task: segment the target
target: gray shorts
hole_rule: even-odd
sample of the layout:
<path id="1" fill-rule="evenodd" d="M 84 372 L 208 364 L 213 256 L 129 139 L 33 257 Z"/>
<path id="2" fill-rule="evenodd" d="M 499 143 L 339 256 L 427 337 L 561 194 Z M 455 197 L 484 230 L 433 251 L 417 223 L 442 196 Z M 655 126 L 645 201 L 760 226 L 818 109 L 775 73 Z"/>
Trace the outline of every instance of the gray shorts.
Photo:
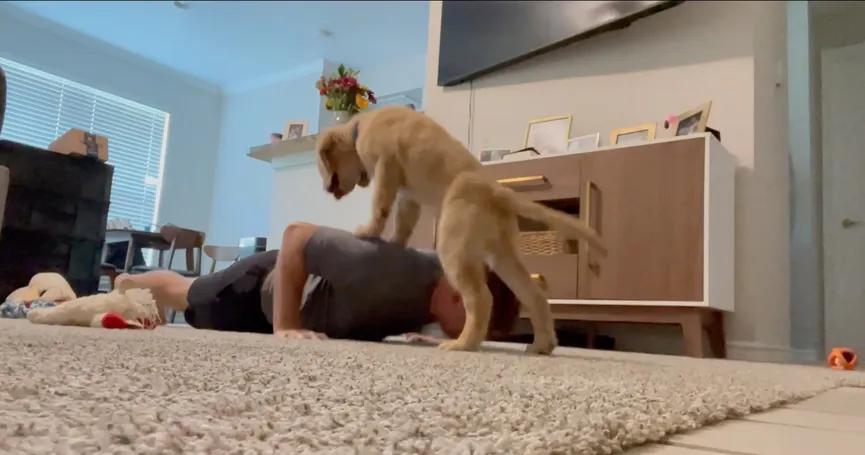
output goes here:
<path id="1" fill-rule="evenodd" d="M 184 312 L 185 319 L 191 326 L 202 329 L 245 332 L 272 333 L 271 321 L 262 313 L 260 303 L 262 295 L 261 289 L 266 276 L 274 268 L 278 251 L 272 250 L 251 255 L 215 273 L 201 276 L 193 281 L 187 293 L 188 308 Z"/>

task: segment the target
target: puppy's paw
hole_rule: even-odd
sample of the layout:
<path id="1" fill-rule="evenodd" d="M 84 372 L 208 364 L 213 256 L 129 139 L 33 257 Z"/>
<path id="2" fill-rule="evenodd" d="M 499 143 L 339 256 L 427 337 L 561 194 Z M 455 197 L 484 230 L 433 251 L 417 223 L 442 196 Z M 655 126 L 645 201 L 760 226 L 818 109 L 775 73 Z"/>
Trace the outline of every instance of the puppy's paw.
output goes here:
<path id="1" fill-rule="evenodd" d="M 377 228 L 368 224 L 361 224 L 356 227 L 353 232 L 355 236 L 362 237 L 379 237 L 381 233 Z"/>
<path id="2" fill-rule="evenodd" d="M 478 351 L 480 347 L 480 343 L 470 343 L 459 339 L 454 340 L 448 340 L 443 342 L 438 345 L 438 348 L 443 350 L 450 351 Z"/>
<path id="3" fill-rule="evenodd" d="M 526 352 L 531 354 L 544 355 L 550 355 L 558 345 L 558 342 L 555 333 L 543 335 L 535 333 L 533 343 L 526 347 Z"/>

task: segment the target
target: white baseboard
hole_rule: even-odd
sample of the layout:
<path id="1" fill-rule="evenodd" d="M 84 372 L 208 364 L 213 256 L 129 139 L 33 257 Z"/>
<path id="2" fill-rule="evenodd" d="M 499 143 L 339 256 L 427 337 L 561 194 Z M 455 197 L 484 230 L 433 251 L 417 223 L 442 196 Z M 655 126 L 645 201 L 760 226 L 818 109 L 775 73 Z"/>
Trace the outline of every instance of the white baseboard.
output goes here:
<path id="1" fill-rule="evenodd" d="M 760 362 L 783 363 L 795 363 L 812 364 L 821 360 L 820 354 L 812 350 L 801 350 L 793 349 L 787 346 L 772 345 L 753 342 L 727 341 L 727 358 L 734 360 L 739 360 Z"/>
<path id="2" fill-rule="evenodd" d="M 613 337 L 616 341 L 617 349 L 632 352 L 643 352 L 651 354 L 682 355 L 683 351 L 681 329 L 670 325 L 645 325 L 637 327 L 630 325 L 623 326 L 619 324 L 605 324 L 600 328 L 599 333 Z M 822 363 L 824 359 L 823 354 L 810 350 L 800 350 L 792 349 L 788 346 L 766 344 L 757 342 L 735 341 L 727 341 L 727 359 L 745 361 L 779 363 L 809 364 Z M 530 323 L 522 318 L 514 329 L 513 334 L 532 334 Z M 582 327 L 577 322 L 574 327 Z"/>

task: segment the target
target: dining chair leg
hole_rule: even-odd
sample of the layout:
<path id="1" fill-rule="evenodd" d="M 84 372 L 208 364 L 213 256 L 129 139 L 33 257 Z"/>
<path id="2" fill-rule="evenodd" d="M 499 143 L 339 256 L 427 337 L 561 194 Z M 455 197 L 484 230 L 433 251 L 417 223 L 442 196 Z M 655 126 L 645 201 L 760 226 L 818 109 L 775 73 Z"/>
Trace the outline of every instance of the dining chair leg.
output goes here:
<path id="1" fill-rule="evenodd" d="M 129 273 L 132 266 L 134 256 L 135 246 L 135 241 L 131 237 L 127 244 L 127 250 L 124 264 L 124 268 L 123 273 Z"/>

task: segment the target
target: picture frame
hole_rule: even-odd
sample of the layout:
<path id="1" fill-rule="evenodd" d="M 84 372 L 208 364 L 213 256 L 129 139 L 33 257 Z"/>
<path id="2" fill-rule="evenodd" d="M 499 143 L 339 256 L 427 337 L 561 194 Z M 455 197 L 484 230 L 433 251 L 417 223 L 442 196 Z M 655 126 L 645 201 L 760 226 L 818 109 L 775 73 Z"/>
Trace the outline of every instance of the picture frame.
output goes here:
<path id="1" fill-rule="evenodd" d="M 677 115 L 675 124 L 673 125 L 674 136 L 683 136 L 696 133 L 701 133 L 706 132 L 708 120 L 711 109 L 712 102 L 709 101 L 697 107 Z"/>
<path id="2" fill-rule="evenodd" d="M 648 123 L 616 129 L 610 132 L 610 145 L 626 145 L 642 143 L 650 141 L 654 139 L 656 134 L 656 123 Z"/>
<path id="3" fill-rule="evenodd" d="M 517 161 L 541 155 L 534 147 L 530 147 L 510 152 L 504 155 L 501 159 L 503 161 Z"/>
<path id="4" fill-rule="evenodd" d="M 502 160 L 502 158 L 512 152 L 507 149 L 487 149 L 480 152 L 479 161 L 484 162 L 490 162 Z"/>
<path id="5" fill-rule="evenodd" d="M 542 155 L 548 155 L 561 153 L 565 151 L 566 145 L 570 132 L 572 116 L 569 115 L 556 116 L 530 120 L 526 130 L 523 147 L 526 148 L 531 147 L 535 149 Z"/>
<path id="6" fill-rule="evenodd" d="M 598 148 L 600 143 L 600 132 L 594 133 L 572 138 L 567 141 L 566 150 L 567 153 L 579 153 Z"/>
<path id="7" fill-rule="evenodd" d="M 285 122 L 283 134 L 283 139 L 285 140 L 298 139 L 304 136 L 308 135 L 309 121 L 307 120 L 289 120 Z"/>

